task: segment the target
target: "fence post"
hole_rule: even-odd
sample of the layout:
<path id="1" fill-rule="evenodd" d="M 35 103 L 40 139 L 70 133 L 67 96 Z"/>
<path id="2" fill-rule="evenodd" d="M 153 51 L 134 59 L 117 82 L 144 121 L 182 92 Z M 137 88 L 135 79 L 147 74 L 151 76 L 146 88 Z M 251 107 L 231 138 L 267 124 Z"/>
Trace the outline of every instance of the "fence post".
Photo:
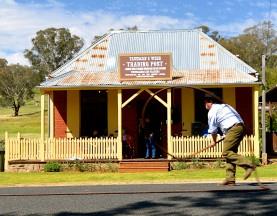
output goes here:
<path id="1" fill-rule="evenodd" d="M 8 167 L 9 155 L 9 148 L 8 137 L 8 133 L 6 130 L 5 135 L 5 161 L 4 170 L 7 171 L 8 171 Z"/>
<path id="2" fill-rule="evenodd" d="M 254 137 L 252 134 L 251 139 L 251 145 L 253 143 L 254 152 L 254 156 L 257 158 L 260 158 L 260 153 L 259 140 L 260 139 L 256 138 L 256 134 Z"/>

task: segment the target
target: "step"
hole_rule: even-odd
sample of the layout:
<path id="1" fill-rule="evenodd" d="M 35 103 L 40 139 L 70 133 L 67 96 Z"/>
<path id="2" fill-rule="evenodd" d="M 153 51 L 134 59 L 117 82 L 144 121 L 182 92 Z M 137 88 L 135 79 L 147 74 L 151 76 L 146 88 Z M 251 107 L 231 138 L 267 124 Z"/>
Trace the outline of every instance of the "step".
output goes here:
<path id="1" fill-rule="evenodd" d="M 125 161 L 121 161 L 119 164 L 119 172 L 151 172 L 155 171 L 159 172 L 164 171 L 169 171 L 169 167 L 170 167 L 169 161 L 165 160 L 166 161 L 152 160 L 151 159 L 149 160 Z"/>

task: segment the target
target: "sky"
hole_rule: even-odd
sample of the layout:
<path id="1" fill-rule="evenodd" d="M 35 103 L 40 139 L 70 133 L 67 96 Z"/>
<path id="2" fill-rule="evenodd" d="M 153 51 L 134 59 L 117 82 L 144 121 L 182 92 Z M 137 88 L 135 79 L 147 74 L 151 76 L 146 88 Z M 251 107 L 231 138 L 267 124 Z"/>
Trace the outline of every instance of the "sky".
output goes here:
<path id="1" fill-rule="evenodd" d="M 277 0 L 0 0 L 0 58 L 5 58 L 9 64 L 18 64 L 29 65 L 28 61 L 24 56 L 24 50 L 32 48 L 32 40 L 36 35 L 37 31 L 52 27 L 57 28 L 65 27 L 69 29 L 71 33 L 83 38 L 85 42 L 84 48 L 88 47 L 95 35 L 101 35 L 109 31 L 109 29 L 125 29 L 136 25 L 139 30 L 192 29 L 201 25 L 207 25 L 212 31 L 216 30 L 224 37 L 230 37 L 239 35 L 245 29 L 265 20 L 270 20 L 274 25 L 276 30 L 277 22 Z"/>

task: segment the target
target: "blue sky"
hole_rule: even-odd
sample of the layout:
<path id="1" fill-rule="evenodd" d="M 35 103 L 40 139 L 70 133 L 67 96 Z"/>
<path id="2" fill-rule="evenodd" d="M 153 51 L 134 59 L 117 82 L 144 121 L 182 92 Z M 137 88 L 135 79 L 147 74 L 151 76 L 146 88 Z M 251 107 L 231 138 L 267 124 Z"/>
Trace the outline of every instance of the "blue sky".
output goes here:
<path id="1" fill-rule="evenodd" d="M 217 30 L 223 37 L 230 37 L 242 33 L 243 29 L 254 25 L 264 20 L 271 20 L 276 28 L 277 22 L 277 0 L 0 0 L 0 58 L 6 58 L 9 63 L 14 63 L 29 64 L 23 55 L 23 51 L 32 47 L 31 40 L 35 35 L 37 31 L 51 27 L 67 27 L 72 33 L 82 37 L 85 41 L 84 49 L 89 45 L 95 35 L 99 35 L 103 34 L 112 28 L 115 29 L 127 28 L 135 25 L 141 30 L 176 29 L 191 29 L 203 24 L 208 26 L 213 30 Z"/>

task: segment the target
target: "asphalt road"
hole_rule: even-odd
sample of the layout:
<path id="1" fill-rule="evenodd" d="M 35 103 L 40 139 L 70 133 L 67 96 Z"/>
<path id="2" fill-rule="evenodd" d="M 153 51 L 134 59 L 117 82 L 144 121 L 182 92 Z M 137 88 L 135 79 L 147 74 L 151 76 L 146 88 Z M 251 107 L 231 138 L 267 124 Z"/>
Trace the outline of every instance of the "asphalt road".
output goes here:
<path id="1" fill-rule="evenodd" d="M 268 183 L 264 184 L 271 190 L 263 190 L 255 184 L 251 183 L 234 186 L 222 186 L 214 183 L 200 184 L 156 184 L 134 185 L 108 185 L 86 186 L 70 186 L 48 187 L 16 187 L 0 188 L 0 215 L 53 215 L 57 216 L 72 215 L 86 215 L 179 215 L 268 215 L 277 215 L 277 182 L 275 183 Z"/>

